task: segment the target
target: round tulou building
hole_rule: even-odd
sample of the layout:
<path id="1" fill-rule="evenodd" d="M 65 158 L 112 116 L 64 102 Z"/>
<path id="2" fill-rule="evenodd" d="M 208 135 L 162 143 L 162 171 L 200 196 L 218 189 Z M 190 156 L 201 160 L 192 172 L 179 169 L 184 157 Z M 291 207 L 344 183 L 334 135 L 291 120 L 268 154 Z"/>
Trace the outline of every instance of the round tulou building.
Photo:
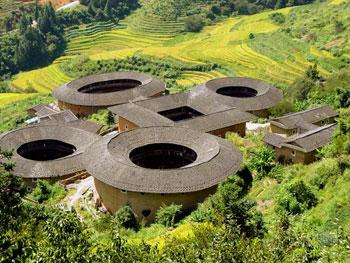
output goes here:
<path id="1" fill-rule="evenodd" d="M 231 143 L 213 135 L 181 127 L 150 127 L 131 130 L 115 135 L 109 135 L 91 145 L 84 154 L 84 161 L 87 172 L 93 176 L 98 199 L 106 208 L 109 212 L 114 213 L 124 205 L 130 205 L 140 220 L 153 220 L 156 212 L 162 205 L 181 204 L 185 210 L 194 208 L 208 196 L 216 191 L 217 185 L 227 177 L 236 173 L 239 169 L 242 162 L 242 157 L 240 153 Z"/>
<path id="2" fill-rule="evenodd" d="M 205 94 L 210 99 L 223 104 L 227 106 L 236 108 L 242 111 L 246 111 L 260 117 L 266 117 L 270 114 L 268 110 L 282 100 L 283 97 L 282 92 L 268 84 L 260 80 L 249 78 L 226 77 L 228 78 L 220 78 L 214 79 L 196 87 L 191 91 L 194 95 Z"/>
<path id="3" fill-rule="evenodd" d="M 86 148 L 93 142 L 99 138 L 99 136 L 91 132 L 60 123 L 54 124 L 44 124 L 20 129 L 9 132 L 0 137 L 0 148 L 3 149 L 13 150 L 12 160 L 16 164 L 12 173 L 16 176 L 22 177 L 29 188 L 33 187 L 38 179 L 45 179 L 52 182 L 68 180 L 68 178 L 76 179 L 87 175 L 86 171 L 82 163 L 82 155 Z"/>
<path id="4" fill-rule="evenodd" d="M 144 74 L 135 72 L 116 72 L 110 73 L 92 75 L 72 81 L 57 88 L 53 91 L 53 95 L 58 101 L 58 105 L 61 110 L 71 110 L 76 116 L 85 116 L 93 113 L 97 111 L 108 107 L 125 103 L 136 99 L 160 96 L 165 90 L 165 83 L 160 80 Z"/>

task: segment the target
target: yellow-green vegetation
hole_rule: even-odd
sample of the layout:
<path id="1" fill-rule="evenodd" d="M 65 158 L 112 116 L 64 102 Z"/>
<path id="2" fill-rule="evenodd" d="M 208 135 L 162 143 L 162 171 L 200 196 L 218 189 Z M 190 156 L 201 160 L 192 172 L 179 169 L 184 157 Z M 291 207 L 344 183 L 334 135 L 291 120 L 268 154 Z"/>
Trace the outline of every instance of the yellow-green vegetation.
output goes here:
<path id="1" fill-rule="evenodd" d="M 276 179 L 268 177 L 258 181 L 254 181 L 253 186 L 249 194 L 252 198 L 256 200 L 259 210 L 263 212 L 266 220 L 273 222 L 276 216 L 275 212 L 277 206 L 276 202 L 283 186 L 298 181 L 302 181 L 309 185 L 318 198 L 318 205 L 305 213 L 305 217 L 308 222 L 318 228 L 326 230 L 336 228 L 334 219 L 336 218 L 338 225 L 350 230 L 350 206 L 349 208 L 350 197 L 348 191 L 350 187 L 350 177 L 349 170 L 342 171 L 339 160 L 330 158 L 331 159 L 325 159 L 310 165 L 293 165 L 289 167 L 281 168 L 281 181 L 279 184 Z"/>
<path id="2" fill-rule="evenodd" d="M 22 89 L 24 91 L 35 91 L 46 94 L 51 92 L 55 88 L 62 84 L 67 82 L 71 80 L 71 78 L 67 76 L 58 68 L 57 64 L 54 64 L 47 67 L 39 69 L 21 73 L 11 82 L 14 87 L 18 89 Z"/>
<path id="3" fill-rule="evenodd" d="M 337 14 L 338 20 L 344 20 L 350 9 L 348 3 L 337 1 L 333 1 L 324 3 L 265 12 L 253 15 L 230 18 L 206 27 L 199 33 L 183 33 L 183 21 L 181 16 L 176 19 L 158 16 L 151 13 L 147 6 L 143 7 L 121 22 L 118 27 L 108 22 L 98 23 L 77 29 L 67 30 L 68 44 L 63 56 L 57 59 L 54 64 L 44 68 L 22 73 L 15 77 L 11 84 L 19 90 L 36 91 L 42 93 L 48 93 L 54 88 L 72 79 L 63 72 L 58 65 L 82 55 L 87 56 L 93 60 L 99 60 L 122 59 L 134 55 L 154 56 L 160 58 L 168 58 L 178 61 L 197 64 L 208 63 L 216 63 L 231 70 L 225 73 L 216 71 L 210 72 L 184 72 L 181 78 L 176 80 L 177 85 L 190 86 L 195 85 L 212 78 L 233 75 L 258 78 L 275 83 L 290 84 L 297 78 L 301 77 L 308 66 L 314 63 L 319 63 L 319 69 L 324 76 L 339 69 L 346 62 L 345 58 L 350 56 L 350 49 L 346 43 L 349 36 L 345 33 L 334 34 L 334 22 L 330 21 L 329 25 L 320 28 L 318 17 L 322 15 L 323 19 L 331 14 Z M 324 38 L 311 39 L 318 32 L 340 40 L 326 44 Z M 271 15 L 277 13 L 281 14 L 286 17 L 285 23 L 277 23 L 271 19 Z M 310 32 L 303 32 L 303 25 L 306 19 L 310 20 Z M 342 45 L 343 49 L 339 51 L 338 45 Z"/>
<path id="4" fill-rule="evenodd" d="M 0 0 L 0 19 L 8 15 L 13 11 L 17 10 L 19 6 L 25 2 L 27 2 L 28 1 L 12 0 Z M 29 2 L 31 2 L 30 0 Z"/>
<path id="5" fill-rule="evenodd" d="M 24 126 L 24 121 L 29 118 L 26 111 L 29 108 L 34 105 L 44 103 L 51 103 L 55 99 L 50 95 L 26 94 L 16 94 L 19 96 L 26 96 L 23 98 L 21 97 L 20 99 L 11 103 L 0 106 L 0 132 L 3 132 Z M 7 94 L 0 94 L 0 98 L 7 95 Z"/>
<path id="6" fill-rule="evenodd" d="M 20 100 L 23 100 L 29 97 L 34 95 L 35 94 L 11 93 L 0 93 L 0 109 L 5 107 L 7 105 Z"/>

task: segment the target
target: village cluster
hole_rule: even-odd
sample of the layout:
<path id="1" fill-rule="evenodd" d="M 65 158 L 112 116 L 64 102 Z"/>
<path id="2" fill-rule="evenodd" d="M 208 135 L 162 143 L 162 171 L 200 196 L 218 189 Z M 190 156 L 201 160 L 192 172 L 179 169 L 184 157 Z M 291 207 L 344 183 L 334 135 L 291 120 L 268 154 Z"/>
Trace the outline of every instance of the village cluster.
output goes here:
<path id="1" fill-rule="evenodd" d="M 130 205 L 140 220 L 152 220 L 156 212 L 162 204 L 181 203 L 184 209 L 191 209 L 216 190 L 217 185 L 226 178 L 239 170 L 242 163 L 242 154 L 230 143 L 224 139 L 226 132 L 234 132 L 243 137 L 246 133 L 246 123 L 262 117 L 269 118 L 269 109 L 282 100 L 282 92 L 261 80 L 245 78 L 223 78 L 211 80 L 186 92 L 167 95 L 165 84 L 160 80 L 141 73 L 131 72 L 118 72 L 88 76 L 63 85 L 53 91 L 53 95 L 57 100 L 56 105 L 37 105 L 28 109 L 28 113 L 38 121 L 25 127 L 0 135 L 0 149 L 14 149 L 13 159 L 16 164 L 13 174 L 23 178 L 30 190 L 39 178 L 54 182 L 59 180 L 63 185 L 90 176 L 94 178 L 95 191 L 97 203 L 113 213 L 126 204 Z M 297 163 L 310 163 L 314 161 L 316 150 L 329 142 L 336 124 L 334 119 L 339 115 L 327 105 L 270 119 L 270 130 L 264 137 L 265 144 L 274 149 L 277 161 L 284 164 Z M 118 124 L 118 130 L 100 136 L 101 125 L 83 119 L 101 109 L 107 109 L 113 113 Z"/>

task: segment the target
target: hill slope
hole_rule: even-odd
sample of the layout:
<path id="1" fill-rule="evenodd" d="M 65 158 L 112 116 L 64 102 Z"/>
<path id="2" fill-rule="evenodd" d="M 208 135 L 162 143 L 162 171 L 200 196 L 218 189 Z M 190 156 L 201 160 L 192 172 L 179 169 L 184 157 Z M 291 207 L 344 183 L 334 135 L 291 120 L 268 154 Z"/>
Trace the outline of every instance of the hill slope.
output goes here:
<path id="1" fill-rule="evenodd" d="M 89 26 L 80 30 L 68 31 L 69 39 L 68 46 L 63 56 L 56 60 L 54 64 L 44 68 L 19 74 L 13 79 L 12 84 L 16 90 L 35 90 L 41 93 L 47 93 L 59 85 L 71 79 L 60 68 L 60 63 L 73 59 L 78 56 L 86 56 L 93 60 L 119 59 L 136 54 L 164 58 L 196 64 L 209 63 L 217 63 L 229 70 L 225 74 L 259 78 L 274 83 L 289 84 L 302 75 L 307 67 L 313 63 L 317 63 L 322 74 L 326 75 L 347 66 L 350 58 L 349 33 L 345 30 L 341 32 L 335 32 L 335 20 L 341 21 L 345 28 L 349 26 L 349 20 L 346 14 L 350 13 L 350 4 L 345 2 L 337 1 L 265 12 L 255 15 L 230 18 L 211 26 L 206 26 L 201 33 L 181 33 L 181 19 L 165 21 L 152 15 L 142 13 L 142 9 L 130 16 L 116 28 L 102 23 Z M 187 72 L 182 79 L 177 80 L 179 84 L 192 86 L 213 77 L 216 73 L 207 75 L 197 72 Z M 284 23 L 278 24 L 271 18 L 276 12 L 286 18 Z"/>

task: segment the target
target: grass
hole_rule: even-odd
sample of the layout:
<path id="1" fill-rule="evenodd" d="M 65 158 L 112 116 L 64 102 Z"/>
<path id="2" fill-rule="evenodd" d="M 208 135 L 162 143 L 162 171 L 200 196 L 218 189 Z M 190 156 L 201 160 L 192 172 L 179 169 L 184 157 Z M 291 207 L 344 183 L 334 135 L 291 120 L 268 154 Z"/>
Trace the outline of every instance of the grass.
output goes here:
<path id="1" fill-rule="evenodd" d="M 26 110 L 31 107 L 37 104 L 44 103 L 50 103 L 54 100 L 52 96 L 48 95 L 42 95 L 34 94 L 36 95 L 26 94 L 18 94 L 21 95 L 27 95 L 27 98 L 21 98 L 17 101 L 9 104 L 7 104 L 0 108 L 0 133 L 17 128 L 23 126 L 23 123 L 28 117 Z M 2 95 L 0 93 L 0 98 Z"/>

